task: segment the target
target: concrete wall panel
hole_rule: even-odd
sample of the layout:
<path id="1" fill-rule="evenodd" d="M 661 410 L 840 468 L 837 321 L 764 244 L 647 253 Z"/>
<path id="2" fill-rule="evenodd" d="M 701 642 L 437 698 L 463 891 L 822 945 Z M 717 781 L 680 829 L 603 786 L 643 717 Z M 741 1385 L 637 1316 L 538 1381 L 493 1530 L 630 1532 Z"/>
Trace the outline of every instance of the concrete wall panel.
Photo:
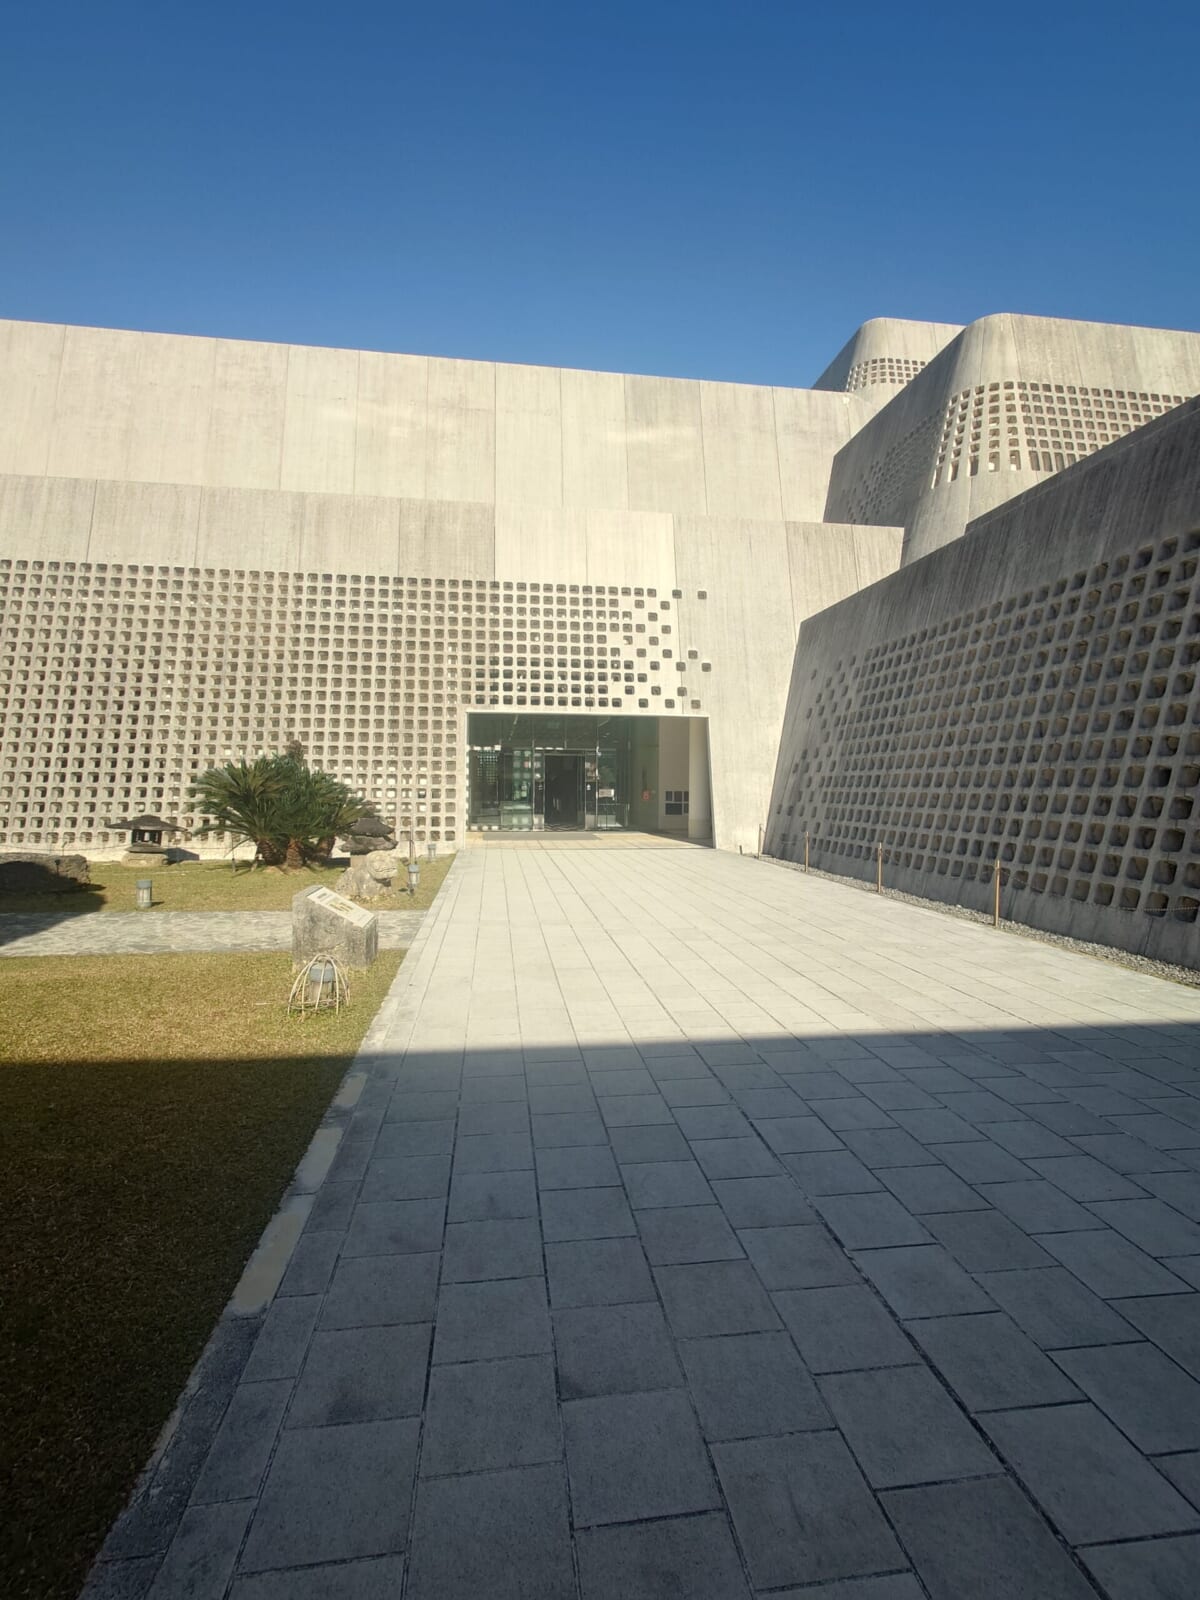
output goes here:
<path id="1" fill-rule="evenodd" d="M 434 576 L 493 577 L 497 574 L 496 560 L 495 512 L 493 506 L 470 502 L 405 501 L 401 501 L 398 556 L 393 570 L 399 575 Z"/>
<path id="2" fill-rule="evenodd" d="M 630 376 L 625 381 L 628 457 L 629 508 L 639 510 L 695 512 L 703 515 L 707 507 L 704 486 L 704 461 L 699 386 L 698 382 Z"/>
<path id="3" fill-rule="evenodd" d="M 202 490 L 195 486 L 100 481 L 97 485 L 88 548 L 88 560 L 165 564 L 191 566 L 195 560 Z"/>
<path id="4" fill-rule="evenodd" d="M 206 489 L 201 500 L 195 563 L 202 567 L 247 567 L 251 556 L 256 570 L 299 571 L 303 536 L 305 498 L 302 494 L 232 489 Z"/>
<path id="5" fill-rule="evenodd" d="M 579 582 L 587 570 L 587 517 L 582 510 L 539 506 L 498 504 L 495 509 L 496 576 L 504 578 L 523 578 L 543 582 Z"/>
<path id="6" fill-rule="evenodd" d="M 699 385 L 702 423 L 706 504 L 710 515 L 729 515 L 767 520 L 783 517 L 773 398 L 770 388 L 703 382 Z"/>
<path id="7" fill-rule="evenodd" d="M 216 341 L 160 335 L 143 337 L 140 347 L 137 386 L 133 397 L 126 476 L 135 481 L 203 485 L 208 455 L 216 356 Z"/>
<path id="8" fill-rule="evenodd" d="M 427 428 L 427 495 L 431 500 L 495 501 L 496 476 L 495 437 L 495 368 L 490 364 L 431 358 L 429 362 Z"/>
<path id="9" fill-rule="evenodd" d="M 676 585 L 674 521 L 667 513 L 590 510 L 585 513 L 586 539 L 586 581 L 633 586 L 655 587 L 667 592 Z"/>
<path id="10" fill-rule="evenodd" d="M 354 490 L 355 494 L 423 498 L 426 492 L 428 360 L 423 357 L 362 352 L 359 357 L 356 427 Z"/>
<path id="11" fill-rule="evenodd" d="M 51 475 L 119 479 L 126 477 L 142 335 L 118 330 L 67 328 L 65 336 L 47 470 Z"/>
<path id="12" fill-rule="evenodd" d="M 564 369 L 561 374 L 562 402 L 563 504 L 591 508 L 625 509 L 628 505 L 628 456 L 626 442 L 625 381 L 622 375 Z"/>
<path id="13" fill-rule="evenodd" d="M 353 493 L 355 485 L 355 437 L 357 418 L 358 352 L 297 346 L 289 352 L 286 390 L 283 447 L 280 485 L 283 489 L 338 494 Z"/>
<path id="14" fill-rule="evenodd" d="M 23 476 L 0 476 L 0 550 L 8 556 L 29 560 L 86 560 L 96 493 L 96 480 Z"/>
<path id="15" fill-rule="evenodd" d="M 280 488 L 284 425 L 285 395 L 289 354 L 287 346 L 217 339 L 207 460 L 204 481 L 208 487 Z"/>
<path id="16" fill-rule="evenodd" d="M 0 473 L 46 473 L 66 329 L 56 325 L 10 322 L 0 322 L 0 427 Z"/>
<path id="17" fill-rule="evenodd" d="M 497 504 L 517 504 L 555 507 L 562 506 L 562 418 L 560 385 L 558 369 L 507 365 L 496 366 L 496 463 L 495 496 Z"/>

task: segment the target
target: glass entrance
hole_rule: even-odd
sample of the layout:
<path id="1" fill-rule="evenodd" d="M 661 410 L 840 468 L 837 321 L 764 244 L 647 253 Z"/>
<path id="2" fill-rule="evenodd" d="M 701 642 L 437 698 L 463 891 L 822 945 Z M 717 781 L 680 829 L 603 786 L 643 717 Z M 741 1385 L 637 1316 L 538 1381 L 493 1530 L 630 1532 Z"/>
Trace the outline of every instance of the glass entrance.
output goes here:
<path id="1" fill-rule="evenodd" d="M 647 827 L 647 804 L 658 789 L 657 720 L 648 718 L 472 713 L 468 720 L 469 774 L 468 827 L 508 831 L 554 829 L 624 829 Z"/>
<path id="2" fill-rule="evenodd" d="M 573 753 L 546 752 L 544 757 L 545 765 L 544 794 L 544 826 L 549 829 L 579 829 L 583 824 L 584 756 Z"/>

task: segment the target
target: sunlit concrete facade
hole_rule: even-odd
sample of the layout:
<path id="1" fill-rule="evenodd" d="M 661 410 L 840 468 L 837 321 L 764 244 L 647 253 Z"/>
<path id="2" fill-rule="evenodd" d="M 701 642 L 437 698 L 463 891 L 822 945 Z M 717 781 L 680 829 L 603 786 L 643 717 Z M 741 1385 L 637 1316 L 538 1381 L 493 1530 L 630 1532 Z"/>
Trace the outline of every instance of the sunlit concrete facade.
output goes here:
<path id="1" fill-rule="evenodd" d="M 204 767 L 301 739 L 313 760 L 370 796 L 385 816 L 441 848 L 461 844 L 470 818 L 470 717 L 650 718 L 657 765 L 639 765 L 634 793 L 642 822 L 749 851 L 764 825 L 800 623 L 964 531 L 967 520 L 1200 389 L 1200 336 L 991 317 L 968 328 L 881 320 L 864 325 L 810 391 L 17 322 L 0 324 L 0 849 L 120 850 L 105 822 L 149 810 L 193 824 L 187 789 Z"/>

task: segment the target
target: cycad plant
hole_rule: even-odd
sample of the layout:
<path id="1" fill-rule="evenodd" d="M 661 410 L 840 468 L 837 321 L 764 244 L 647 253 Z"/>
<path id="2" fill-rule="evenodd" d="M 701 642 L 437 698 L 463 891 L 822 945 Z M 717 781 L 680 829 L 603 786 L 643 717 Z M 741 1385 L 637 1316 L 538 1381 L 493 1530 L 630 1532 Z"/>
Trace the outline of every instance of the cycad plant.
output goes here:
<path id="1" fill-rule="evenodd" d="M 209 769 L 197 779 L 191 790 L 191 805 L 208 819 L 195 832 L 200 836 L 227 832 L 238 842 L 253 842 L 256 864 L 298 867 L 330 853 L 336 836 L 347 834 L 352 824 L 371 811 L 366 801 L 327 773 L 309 768 L 301 747 L 291 743 L 284 753 Z"/>

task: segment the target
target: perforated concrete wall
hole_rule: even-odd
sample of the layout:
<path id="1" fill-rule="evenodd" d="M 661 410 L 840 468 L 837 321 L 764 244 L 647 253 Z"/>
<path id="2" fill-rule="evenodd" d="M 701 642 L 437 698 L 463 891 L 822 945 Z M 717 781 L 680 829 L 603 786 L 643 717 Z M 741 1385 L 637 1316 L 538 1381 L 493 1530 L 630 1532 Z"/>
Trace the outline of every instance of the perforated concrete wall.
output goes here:
<path id="1" fill-rule="evenodd" d="M 889 885 L 981 909 L 990 904 L 992 865 L 999 857 L 1006 913 L 1029 924 L 1200 965 L 1200 405 L 1194 402 L 977 523 L 958 541 L 804 624 L 798 646 L 767 840 L 770 855 L 802 860 L 806 830 L 815 865 L 872 879 L 881 842 Z"/>

